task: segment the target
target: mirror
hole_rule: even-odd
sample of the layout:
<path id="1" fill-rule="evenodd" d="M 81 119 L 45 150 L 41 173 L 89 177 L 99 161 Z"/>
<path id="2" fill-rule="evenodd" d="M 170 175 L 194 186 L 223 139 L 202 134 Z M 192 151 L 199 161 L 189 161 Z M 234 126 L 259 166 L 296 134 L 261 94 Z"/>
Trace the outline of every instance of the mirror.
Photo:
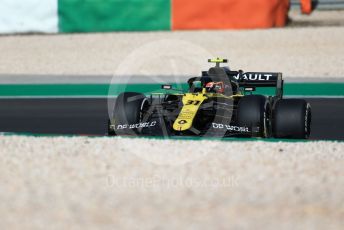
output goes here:
<path id="1" fill-rule="evenodd" d="M 194 81 L 193 83 L 193 87 L 196 88 L 202 88 L 202 84 L 201 81 Z"/>

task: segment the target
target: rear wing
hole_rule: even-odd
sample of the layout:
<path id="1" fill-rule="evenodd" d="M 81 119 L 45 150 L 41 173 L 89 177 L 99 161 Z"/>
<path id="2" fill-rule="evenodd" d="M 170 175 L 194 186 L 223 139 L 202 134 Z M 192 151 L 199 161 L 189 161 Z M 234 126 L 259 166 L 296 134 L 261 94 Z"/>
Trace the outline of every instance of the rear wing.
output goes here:
<path id="1" fill-rule="evenodd" d="M 232 81 L 236 81 L 239 83 L 239 87 L 245 87 L 243 88 L 252 87 L 254 88 L 259 87 L 275 87 L 276 89 L 276 96 L 280 97 L 281 99 L 283 96 L 283 86 L 284 82 L 282 78 L 282 73 L 266 72 L 245 72 L 247 73 L 240 71 L 231 71 L 227 72 L 227 74 Z"/>
<path id="2" fill-rule="evenodd" d="M 251 72 L 235 71 L 231 71 L 227 68 L 221 68 L 215 67 L 207 71 L 202 71 L 202 76 L 214 76 L 218 78 L 229 77 L 230 80 L 238 83 L 239 87 L 245 88 L 268 87 L 276 87 L 276 96 L 282 99 L 283 95 L 283 84 L 284 82 L 282 78 L 282 73 L 270 72 Z"/>

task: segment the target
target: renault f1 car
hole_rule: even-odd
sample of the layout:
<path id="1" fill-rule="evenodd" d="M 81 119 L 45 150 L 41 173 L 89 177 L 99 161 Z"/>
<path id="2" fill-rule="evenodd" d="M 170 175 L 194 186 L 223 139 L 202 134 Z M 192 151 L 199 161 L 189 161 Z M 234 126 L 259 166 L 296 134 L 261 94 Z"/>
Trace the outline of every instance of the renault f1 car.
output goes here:
<path id="1" fill-rule="evenodd" d="M 192 136 L 225 137 L 261 137 L 266 138 L 271 137 L 280 138 L 306 139 L 310 136 L 311 120 L 311 105 L 304 100 L 300 99 L 283 99 L 283 81 L 281 73 L 254 72 L 232 71 L 227 67 L 222 67 L 220 63 L 227 63 L 226 59 L 209 59 L 210 63 L 217 64 L 207 71 L 203 71 L 201 77 L 193 77 L 188 80 L 188 91 L 181 92 L 170 85 L 162 85 L 163 92 L 146 96 L 140 93 L 130 92 L 124 92 L 118 95 L 108 122 L 108 135 L 168 136 Z M 275 95 L 269 96 L 255 94 L 258 87 L 275 87 Z"/>

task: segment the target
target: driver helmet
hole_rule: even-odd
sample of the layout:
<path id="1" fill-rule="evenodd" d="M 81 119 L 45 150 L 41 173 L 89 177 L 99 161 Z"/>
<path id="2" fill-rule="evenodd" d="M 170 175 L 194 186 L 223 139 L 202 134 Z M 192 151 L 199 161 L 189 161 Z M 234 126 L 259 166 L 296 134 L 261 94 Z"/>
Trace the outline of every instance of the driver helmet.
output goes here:
<path id="1" fill-rule="evenodd" d="M 208 82 L 205 86 L 207 92 L 223 94 L 225 90 L 224 83 L 224 82 L 220 81 L 222 82 Z"/>

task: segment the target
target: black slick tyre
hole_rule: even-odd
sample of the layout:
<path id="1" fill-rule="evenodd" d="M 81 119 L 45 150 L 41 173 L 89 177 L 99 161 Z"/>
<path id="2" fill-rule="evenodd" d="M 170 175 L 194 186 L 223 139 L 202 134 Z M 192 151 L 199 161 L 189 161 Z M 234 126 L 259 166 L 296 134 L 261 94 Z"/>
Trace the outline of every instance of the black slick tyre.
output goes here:
<path id="1" fill-rule="evenodd" d="M 283 99 L 276 102 L 273 114 L 273 136 L 276 138 L 306 139 L 308 139 L 310 135 L 311 129 L 311 105 L 304 100 L 300 99 Z"/>
<path id="2" fill-rule="evenodd" d="M 266 97 L 262 95 L 248 95 L 239 100 L 238 104 L 237 117 L 237 121 L 239 126 L 253 128 L 258 127 L 258 132 L 252 135 L 260 137 L 269 137 L 268 118 L 267 120 L 269 105 L 268 101 Z"/>
<path id="3" fill-rule="evenodd" d="M 142 111 L 144 106 L 148 103 L 147 99 L 144 95 L 140 93 L 130 92 L 120 93 L 117 98 L 115 104 L 112 117 L 109 121 L 109 135 L 132 135 L 139 134 L 140 131 L 136 128 L 130 128 L 130 126 L 140 123 L 142 119 Z"/>

